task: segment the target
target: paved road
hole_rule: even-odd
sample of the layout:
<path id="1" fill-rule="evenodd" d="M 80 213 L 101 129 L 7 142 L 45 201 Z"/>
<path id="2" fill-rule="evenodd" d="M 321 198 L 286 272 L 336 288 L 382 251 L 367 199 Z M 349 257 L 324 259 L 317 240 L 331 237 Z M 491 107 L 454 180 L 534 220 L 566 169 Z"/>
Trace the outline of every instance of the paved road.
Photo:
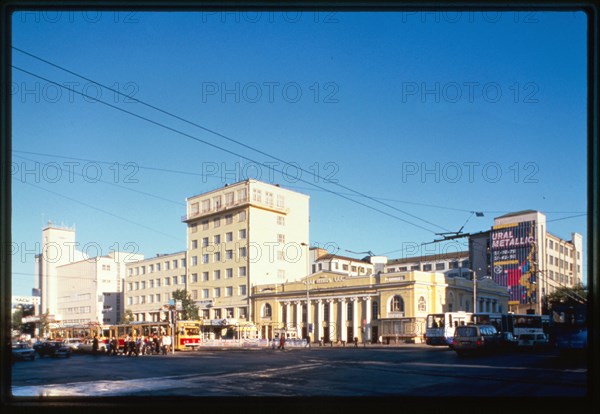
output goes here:
<path id="1" fill-rule="evenodd" d="M 585 363 L 578 361 L 565 361 L 552 352 L 538 353 L 516 353 L 464 358 L 457 357 L 454 352 L 443 348 L 412 344 L 400 347 L 360 348 L 318 348 L 285 350 L 206 350 L 163 356 L 146 356 L 142 357 L 75 355 L 67 359 L 44 358 L 15 364 L 12 371 L 12 388 L 14 396 L 27 397 L 136 397 L 147 396 L 214 397 L 238 396 L 249 397 L 301 397 L 305 396 L 342 397 L 400 396 L 421 397 L 475 396 L 514 397 L 579 397 L 587 395 L 587 371 Z"/>

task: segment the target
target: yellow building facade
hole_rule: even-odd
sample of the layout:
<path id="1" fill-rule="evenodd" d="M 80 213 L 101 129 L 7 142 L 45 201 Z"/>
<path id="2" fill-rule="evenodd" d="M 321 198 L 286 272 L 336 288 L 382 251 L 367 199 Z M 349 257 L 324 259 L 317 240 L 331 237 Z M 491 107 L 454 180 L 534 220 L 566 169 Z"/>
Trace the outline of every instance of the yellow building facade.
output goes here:
<path id="1" fill-rule="evenodd" d="M 378 274 L 352 277 L 341 273 L 327 271 L 314 274 L 300 281 L 283 284 L 266 284 L 253 287 L 251 294 L 252 312 L 260 337 L 270 339 L 283 332 L 289 337 L 310 338 L 311 342 L 337 343 L 342 344 L 353 342 L 389 342 L 410 341 L 421 342 L 425 331 L 426 316 L 431 313 L 466 310 L 466 304 L 473 301 L 473 281 L 465 278 L 450 278 L 438 273 L 416 271 Z M 508 308 L 508 295 L 505 288 L 498 286 L 490 278 L 477 280 L 476 294 L 480 312 L 506 312 Z"/>

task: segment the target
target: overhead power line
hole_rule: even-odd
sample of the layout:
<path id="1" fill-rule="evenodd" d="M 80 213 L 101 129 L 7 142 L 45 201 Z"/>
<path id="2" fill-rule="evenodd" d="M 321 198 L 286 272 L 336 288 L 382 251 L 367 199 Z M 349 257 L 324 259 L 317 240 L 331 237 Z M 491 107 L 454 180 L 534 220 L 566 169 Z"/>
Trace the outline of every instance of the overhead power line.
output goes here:
<path id="1" fill-rule="evenodd" d="M 217 149 L 236 156 L 265 167 L 271 168 L 276 171 L 283 174 L 283 172 L 276 169 L 272 166 L 269 167 L 265 164 L 243 155 L 219 146 L 169 126 L 111 104 L 81 92 L 76 91 L 49 79 L 16 66 L 12 65 L 13 68 L 34 77 L 50 83 L 57 86 L 105 105 L 117 110 L 153 124 L 175 133 Z M 298 177 L 298 180 L 321 189 L 332 194 L 368 208 L 411 225 L 422 229 L 432 233 L 436 233 L 434 231 L 385 211 L 374 207 L 320 186 Z M 437 227 L 441 227 L 432 223 L 428 223 Z M 426 220 L 420 219 L 421 220 L 427 222 Z"/>
<path id="2" fill-rule="evenodd" d="M 288 166 L 292 166 L 287 161 L 251 146 L 211 129 L 186 119 L 136 98 L 126 95 L 121 92 L 52 62 L 25 51 L 12 45 L 13 49 L 33 58 L 92 83 L 139 103 L 145 106 L 155 110 L 207 132 L 265 156 L 283 163 Z M 381 201 L 339 183 L 331 182 L 334 185 L 361 196 L 399 212 L 440 229 L 449 230 L 413 214 Z M 293 166 L 297 169 L 316 178 L 318 178 L 315 174 L 298 166 Z M 13 66 L 15 68 L 36 77 L 40 77 L 17 67 Z M 323 189 L 315 184 L 305 180 L 299 180 L 311 185 Z M 231 154 L 232 152 L 216 146 L 209 144 L 214 147 L 225 151 Z M 331 194 L 341 195 L 330 190 Z M 255 162 L 246 157 L 242 158 Z M 95 100 L 106 104 L 105 102 L 95 99 Z M 139 115 L 131 113 L 132 115 L 140 117 Z M 342 197 L 351 201 L 354 201 L 346 197 Z M 77 92 L 82 95 L 87 97 L 87 95 Z M 120 108 L 107 104 L 114 108 Z M 415 224 L 405 220 L 409 224 Z M 65 86 L 57 85 L 67 89 Z"/>

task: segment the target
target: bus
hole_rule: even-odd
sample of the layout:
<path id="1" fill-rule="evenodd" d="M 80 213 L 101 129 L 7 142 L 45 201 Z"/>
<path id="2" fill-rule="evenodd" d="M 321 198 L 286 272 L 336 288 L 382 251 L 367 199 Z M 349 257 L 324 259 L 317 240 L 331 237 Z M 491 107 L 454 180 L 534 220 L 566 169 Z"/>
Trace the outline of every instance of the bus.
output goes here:
<path id="1" fill-rule="evenodd" d="M 438 345 L 451 345 L 454 335 L 454 331 L 457 326 L 466 325 L 472 322 L 472 313 L 463 311 L 456 312 L 449 312 L 432 314 L 428 314 L 426 320 L 426 327 L 425 338 L 426 344 L 435 346 Z"/>
<path id="2" fill-rule="evenodd" d="M 154 335 L 175 337 L 173 345 L 175 350 L 179 351 L 196 349 L 201 343 L 200 325 L 200 321 L 182 320 L 175 323 L 175 331 L 173 332 L 171 323 L 167 322 L 134 322 L 127 324 L 109 326 L 109 334 L 110 338 L 117 338 L 120 350 L 124 349 L 125 338 L 128 336 L 138 337 L 136 336 L 153 337 Z"/>
<path id="3" fill-rule="evenodd" d="M 504 313 L 476 313 L 472 315 L 472 320 L 473 324 L 482 325 L 493 325 L 497 331 L 503 334 L 505 333 L 509 333 L 513 334 L 513 320 L 510 314 Z"/>
<path id="4" fill-rule="evenodd" d="M 587 348 L 588 343 L 587 314 L 587 304 L 582 304 L 568 305 L 553 305 L 551 308 L 551 340 L 559 350 L 561 354 L 584 352 Z"/>
<path id="5" fill-rule="evenodd" d="M 513 335 L 517 338 L 522 334 L 545 334 L 544 329 L 544 316 L 539 314 L 519 314 L 509 313 L 509 315 L 512 320 L 513 331 Z"/>

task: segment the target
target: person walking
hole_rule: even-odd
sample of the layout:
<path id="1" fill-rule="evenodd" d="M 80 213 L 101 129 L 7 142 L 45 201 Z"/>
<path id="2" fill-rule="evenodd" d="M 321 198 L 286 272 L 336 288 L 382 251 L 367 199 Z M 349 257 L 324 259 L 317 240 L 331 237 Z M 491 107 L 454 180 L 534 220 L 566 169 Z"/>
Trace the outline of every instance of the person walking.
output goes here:
<path id="1" fill-rule="evenodd" d="M 285 335 L 283 334 L 281 334 L 280 339 L 279 348 L 282 350 L 286 349 L 285 348 Z"/>
<path id="2" fill-rule="evenodd" d="M 98 352 L 99 344 L 99 342 L 97 334 L 95 334 L 93 339 L 92 346 L 92 352 L 94 356 L 96 356 Z"/>

